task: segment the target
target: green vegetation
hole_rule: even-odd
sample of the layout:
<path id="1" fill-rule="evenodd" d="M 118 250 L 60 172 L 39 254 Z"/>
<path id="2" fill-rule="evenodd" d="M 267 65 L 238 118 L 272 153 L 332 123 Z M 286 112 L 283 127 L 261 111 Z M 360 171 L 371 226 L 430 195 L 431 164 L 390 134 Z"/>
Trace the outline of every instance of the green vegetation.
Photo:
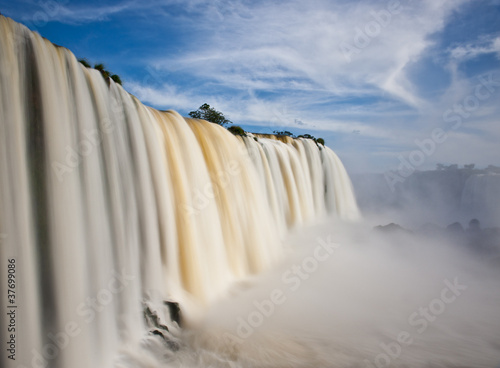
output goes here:
<path id="1" fill-rule="evenodd" d="M 82 58 L 77 60 L 83 65 L 88 68 L 91 68 L 91 66 L 87 60 L 87 59 Z"/>
<path id="2" fill-rule="evenodd" d="M 229 124 L 233 123 L 225 117 L 224 114 L 216 110 L 206 103 L 205 103 L 196 110 L 189 112 L 189 117 L 197 119 L 201 119 L 223 126 Z M 287 136 L 293 138 L 301 138 L 312 139 L 316 144 L 321 145 L 325 144 L 324 138 L 316 138 L 309 134 L 300 135 L 296 137 L 292 132 L 288 131 L 278 131 L 276 130 L 272 132 L 279 136 Z M 245 136 L 247 135 L 243 128 L 237 125 L 233 125 L 226 129 L 233 134 L 239 136 Z"/>
<path id="3" fill-rule="evenodd" d="M 316 144 L 326 145 L 325 144 L 325 142 L 323 138 L 317 138 L 309 134 L 302 134 L 304 135 L 300 135 L 296 138 L 304 138 L 313 140 Z"/>
<path id="4" fill-rule="evenodd" d="M 305 134 L 297 136 L 296 136 L 292 133 L 288 131 L 273 131 L 273 133 L 279 136 L 288 136 L 292 138 L 301 138 L 312 139 L 315 143 L 323 145 L 325 145 L 325 142 L 323 138 L 317 138 L 309 134 Z"/>
<path id="5" fill-rule="evenodd" d="M 239 126 L 235 125 L 231 126 L 230 126 L 227 130 L 233 134 L 236 135 L 242 136 L 246 136 L 246 131 L 245 133 L 244 129 Z"/>
<path id="6" fill-rule="evenodd" d="M 116 74 L 112 74 L 105 68 L 104 64 L 100 63 L 94 65 L 94 69 L 98 70 L 108 84 L 109 86 L 109 79 L 111 79 L 116 83 L 122 85 L 122 81 L 120 77 Z M 91 66 L 87 59 L 82 58 L 77 60 L 83 65 L 88 68 L 91 68 Z"/>
<path id="7" fill-rule="evenodd" d="M 110 72 L 106 70 L 104 64 L 100 63 L 101 64 L 96 64 L 94 65 L 94 69 L 98 70 L 101 74 L 106 81 L 109 77 L 110 79 L 111 74 Z"/>
<path id="8" fill-rule="evenodd" d="M 288 131 L 273 131 L 274 134 L 284 136 L 289 136 L 293 138 L 295 138 L 294 134 Z"/>
<path id="9" fill-rule="evenodd" d="M 224 114 L 216 110 L 206 103 L 202 104 L 198 110 L 193 111 L 189 112 L 189 116 L 196 119 L 201 119 L 223 126 L 227 124 L 232 124 L 232 122 L 225 117 Z"/>
<path id="10" fill-rule="evenodd" d="M 122 85 L 122 83 L 121 79 L 118 75 L 114 74 L 109 77 L 116 83 Z"/>

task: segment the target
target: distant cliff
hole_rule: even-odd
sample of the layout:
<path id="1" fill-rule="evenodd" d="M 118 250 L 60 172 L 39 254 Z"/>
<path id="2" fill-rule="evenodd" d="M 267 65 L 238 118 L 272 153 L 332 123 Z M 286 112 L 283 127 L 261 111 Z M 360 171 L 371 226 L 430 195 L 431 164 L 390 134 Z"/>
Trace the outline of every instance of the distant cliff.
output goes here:
<path id="1" fill-rule="evenodd" d="M 500 174 L 495 167 L 491 166 L 487 169 L 475 169 L 467 168 L 459 169 L 455 167 L 439 170 L 415 172 L 393 188 L 388 184 L 384 174 L 360 174 L 352 176 L 352 181 L 360 208 L 365 212 L 374 214 L 391 213 L 395 215 L 399 213 L 404 214 L 409 220 L 422 223 L 433 222 L 445 224 L 457 221 L 467 222 L 472 218 L 478 218 L 482 223 L 498 227 L 500 219 Z"/>

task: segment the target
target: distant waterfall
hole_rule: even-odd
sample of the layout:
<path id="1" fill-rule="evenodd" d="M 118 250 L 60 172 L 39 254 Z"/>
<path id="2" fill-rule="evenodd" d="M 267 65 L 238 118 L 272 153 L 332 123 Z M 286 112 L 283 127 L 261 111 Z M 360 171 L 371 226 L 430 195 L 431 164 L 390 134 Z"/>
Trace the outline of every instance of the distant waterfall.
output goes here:
<path id="1" fill-rule="evenodd" d="M 287 143 L 258 136 L 237 138 L 222 127 L 203 121 L 187 119 L 172 111 L 161 112 L 145 106 L 113 82 L 107 84 L 98 71 L 83 67 L 70 51 L 53 44 L 9 19 L 0 16 L 0 248 L 2 281 L 7 273 L 7 259 L 16 259 L 17 349 L 16 365 L 29 367 L 40 366 L 82 368 L 111 366 L 118 347 L 138 340 L 144 333 L 141 301 L 188 297 L 208 304 L 236 279 L 262 271 L 279 259 L 281 252 L 280 238 L 289 227 L 332 213 L 343 219 L 356 219 L 359 215 L 349 179 L 338 157 L 329 149 L 306 139 L 291 140 Z M 8 321 L 2 308 L 1 329 L 4 335 Z M 9 361 L 3 351 L 2 366 Z"/>
<path id="2" fill-rule="evenodd" d="M 465 183 L 462 193 L 460 204 L 460 211 L 468 215 L 467 220 L 474 218 L 478 219 L 483 225 L 490 226 L 495 225 L 500 217 L 500 174 L 488 173 L 490 174 L 476 174 L 469 177 Z"/>

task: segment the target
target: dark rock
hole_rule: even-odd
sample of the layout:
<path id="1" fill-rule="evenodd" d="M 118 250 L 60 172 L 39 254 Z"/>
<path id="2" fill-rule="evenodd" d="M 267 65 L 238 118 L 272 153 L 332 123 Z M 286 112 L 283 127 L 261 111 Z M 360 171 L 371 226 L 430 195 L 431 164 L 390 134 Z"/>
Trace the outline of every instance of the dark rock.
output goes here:
<path id="1" fill-rule="evenodd" d="M 161 323 L 159 318 L 156 312 L 151 311 L 150 307 L 146 305 L 144 308 L 144 315 L 146 322 L 150 327 L 154 327 L 159 328 L 166 331 L 169 331 L 168 327 Z"/>
<path id="2" fill-rule="evenodd" d="M 176 322 L 181 328 L 182 324 L 182 313 L 180 308 L 179 303 L 170 301 L 164 301 L 164 306 L 165 304 L 168 308 L 170 313 L 170 316 L 171 320 Z"/>

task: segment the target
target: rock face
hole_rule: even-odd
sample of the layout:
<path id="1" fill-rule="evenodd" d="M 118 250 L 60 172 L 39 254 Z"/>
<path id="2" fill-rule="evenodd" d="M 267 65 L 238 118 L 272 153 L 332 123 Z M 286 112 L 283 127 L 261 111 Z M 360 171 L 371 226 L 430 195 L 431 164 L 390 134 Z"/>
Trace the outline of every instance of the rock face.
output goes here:
<path id="1" fill-rule="evenodd" d="M 415 226 L 421 225 L 427 222 L 434 222 L 443 225 L 458 221 L 465 223 L 472 218 L 476 218 L 486 226 L 500 226 L 500 174 L 486 170 L 462 169 L 442 170 L 416 172 L 391 188 L 383 174 L 366 174 L 352 175 L 352 181 L 360 208 L 365 213 L 378 213 L 389 212 L 403 214 Z M 399 217 L 387 221 L 402 221 Z"/>
<path id="2" fill-rule="evenodd" d="M 180 318 L 180 309 L 179 304 L 175 302 L 165 301 L 164 305 L 168 307 L 170 314 L 170 321 L 165 321 L 157 315 L 160 314 L 156 311 L 149 305 L 145 303 L 143 307 L 144 318 L 147 326 L 149 327 L 149 334 L 153 336 L 161 339 L 167 348 L 173 351 L 179 350 L 179 344 L 176 340 L 172 335 L 169 328 L 165 323 L 175 323 L 179 324 Z M 173 316 L 171 305 L 175 306 L 174 310 L 177 312 Z"/>
<path id="3" fill-rule="evenodd" d="M 176 322 L 181 328 L 182 326 L 182 314 L 179 303 L 170 301 L 164 301 L 164 306 L 165 304 L 168 308 L 170 313 L 170 319 L 172 322 Z"/>

